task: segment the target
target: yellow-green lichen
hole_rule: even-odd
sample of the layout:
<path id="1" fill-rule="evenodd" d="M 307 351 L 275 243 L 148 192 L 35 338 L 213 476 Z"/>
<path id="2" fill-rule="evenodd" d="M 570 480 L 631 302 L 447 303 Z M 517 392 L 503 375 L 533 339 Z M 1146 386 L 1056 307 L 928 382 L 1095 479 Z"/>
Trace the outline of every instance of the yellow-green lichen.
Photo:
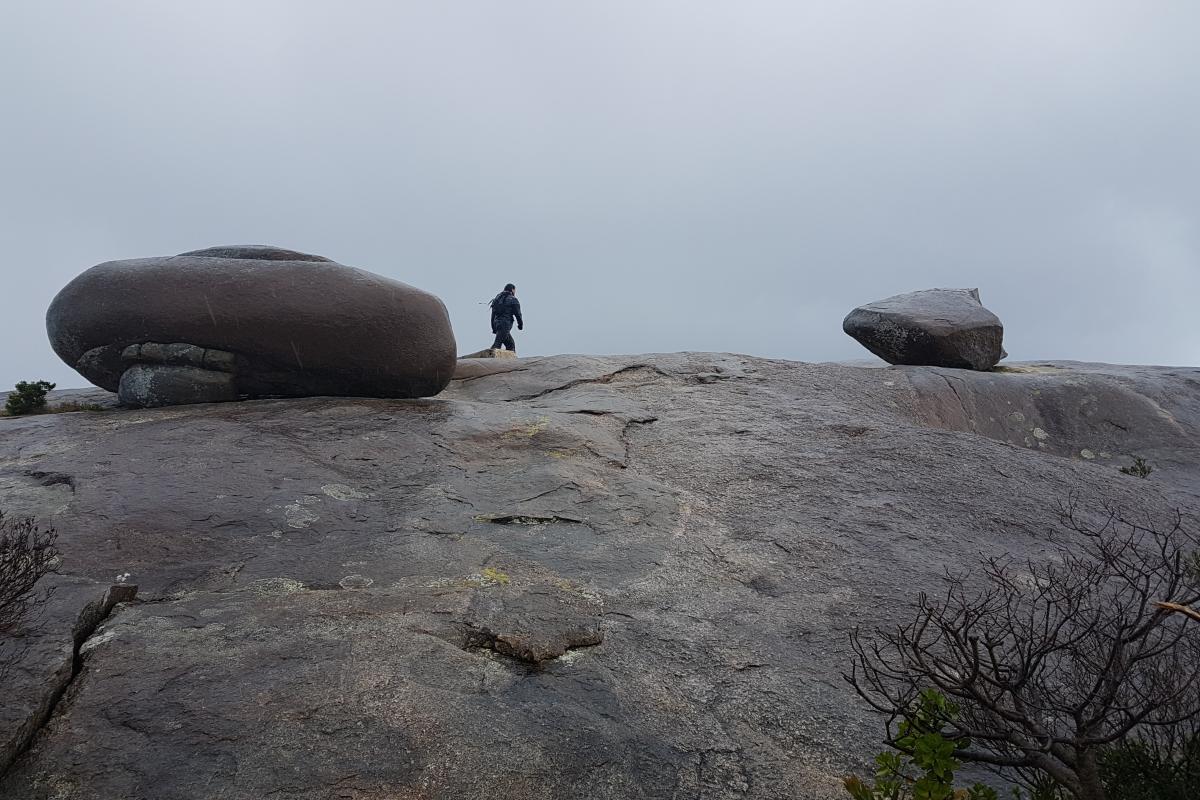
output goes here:
<path id="1" fill-rule="evenodd" d="M 508 585 L 511 581 L 510 577 L 502 571 L 492 567 L 486 567 L 480 572 L 485 582 L 502 585 Z"/>
<path id="2" fill-rule="evenodd" d="M 531 424 L 518 426 L 508 431 L 507 435 L 511 437 L 532 438 L 546 430 L 550 421 L 549 417 L 543 416 Z"/>

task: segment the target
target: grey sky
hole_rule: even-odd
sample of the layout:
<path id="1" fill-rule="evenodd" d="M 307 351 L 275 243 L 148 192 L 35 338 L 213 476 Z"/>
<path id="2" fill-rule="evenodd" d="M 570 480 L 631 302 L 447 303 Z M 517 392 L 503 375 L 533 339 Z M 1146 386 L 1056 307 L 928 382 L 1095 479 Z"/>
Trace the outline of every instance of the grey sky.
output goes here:
<path id="1" fill-rule="evenodd" d="M 42 316 L 52 296 L 74 275 L 97 262 L 237 243 L 267 243 L 314 252 L 436 292 L 450 308 L 462 353 L 491 341 L 483 302 L 509 280 L 517 283 L 529 324 L 518 340 L 524 354 L 718 350 L 803 360 L 858 358 L 869 355 L 840 331 L 841 319 L 853 306 L 904 290 L 973 285 L 1004 322 L 1012 359 L 1059 358 L 1144 363 L 1200 364 L 1200 4 L 1191 0 L 945 2 L 698 2 L 515 0 L 487 2 L 121 1 L 6 0 L 0 34 L 0 250 L 3 254 L 0 385 L 32 377 L 85 384 L 49 351 Z"/>

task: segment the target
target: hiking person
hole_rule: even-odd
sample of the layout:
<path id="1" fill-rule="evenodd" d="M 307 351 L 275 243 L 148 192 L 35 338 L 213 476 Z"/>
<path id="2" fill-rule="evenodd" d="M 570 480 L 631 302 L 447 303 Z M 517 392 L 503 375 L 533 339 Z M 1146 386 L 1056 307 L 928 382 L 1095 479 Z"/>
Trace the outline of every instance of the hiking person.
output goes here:
<path id="1" fill-rule="evenodd" d="M 505 285 L 504 290 L 500 293 L 490 302 L 492 331 L 496 337 L 492 349 L 499 349 L 505 347 L 515 353 L 516 345 L 511 333 L 512 326 L 515 319 L 518 330 L 523 330 L 523 321 L 519 302 L 515 295 L 515 285 L 511 283 Z"/>

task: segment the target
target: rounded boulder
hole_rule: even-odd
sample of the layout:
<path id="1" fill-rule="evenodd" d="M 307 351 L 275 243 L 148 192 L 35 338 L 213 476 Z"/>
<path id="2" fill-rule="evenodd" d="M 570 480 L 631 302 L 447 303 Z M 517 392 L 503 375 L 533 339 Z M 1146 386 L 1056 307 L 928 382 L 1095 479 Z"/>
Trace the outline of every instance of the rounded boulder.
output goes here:
<path id="1" fill-rule="evenodd" d="M 60 291 L 47 311 L 47 331 L 54 351 L 89 381 L 119 394 L 123 404 L 147 406 L 259 397 L 286 397 L 319 395 L 409 398 L 436 395 L 451 381 L 456 364 L 456 345 L 447 310 L 438 298 L 413 286 L 317 256 L 267 246 L 226 246 L 163 257 L 106 262 L 85 271 Z"/>

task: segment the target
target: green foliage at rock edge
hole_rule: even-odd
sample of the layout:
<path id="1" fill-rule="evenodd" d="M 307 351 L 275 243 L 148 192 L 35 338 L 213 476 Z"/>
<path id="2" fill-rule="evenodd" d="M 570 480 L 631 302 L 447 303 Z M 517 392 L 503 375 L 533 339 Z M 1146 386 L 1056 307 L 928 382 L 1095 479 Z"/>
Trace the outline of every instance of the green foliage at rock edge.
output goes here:
<path id="1" fill-rule="evenodd" d="M 45 408 L 47 393 L 55 387 L 54 383 L 43 381 L 28 382 L 22 381 L 16 384 L 14 391 L 9 393 L 5 407 L 7 413 L 14 416 L 37 412 Z"/>
<path id="2" fill-rule="evenodd" d="M 954 774 L 961 764 L 954 756 L 954 752 L 969 746 L 969 742 L 947 738 L 943 733 L 946 723 L 957 716 L 959 708 L 939 692 L 929 689 L 920 694 L 912 717 L 900 722 L 894 750 L 880 753 L 875 760 L 877 766 L 874 783 L 869 783 L 855 776 L 846 777 L 843 784 L 854 800 L 997 800 L 997 793 L 989 787 L 977 783 L 968 788 L 954 789 Z"/>

